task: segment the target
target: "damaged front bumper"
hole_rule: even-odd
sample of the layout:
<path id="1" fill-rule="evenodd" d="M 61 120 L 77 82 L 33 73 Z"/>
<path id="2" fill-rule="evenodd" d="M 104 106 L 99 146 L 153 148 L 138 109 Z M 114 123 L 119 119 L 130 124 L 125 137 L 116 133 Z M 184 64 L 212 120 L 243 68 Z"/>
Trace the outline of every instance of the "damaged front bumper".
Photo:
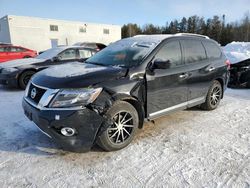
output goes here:
<path id="1" fill-rule="evenodd" d="M 24 98 L 22 104 L 25 114 L 28 118 L 32 121 L 48 136 L 64 149 L 69 151 L 78 152 L 85 152 L 90 150 L 94 143 L 100 127 L 104 121 L 104 117 L 103 117 L 96 112 L 87 108 L 82 109 L 78 110 L 65 110 L 61 109 L 57 110 L 43 109 L 39 109 L 33 106 Z M 67 127 L 73 128 L 77 132 L 72 136 L 65 136 L 61 133 L 61 129 Z"/>

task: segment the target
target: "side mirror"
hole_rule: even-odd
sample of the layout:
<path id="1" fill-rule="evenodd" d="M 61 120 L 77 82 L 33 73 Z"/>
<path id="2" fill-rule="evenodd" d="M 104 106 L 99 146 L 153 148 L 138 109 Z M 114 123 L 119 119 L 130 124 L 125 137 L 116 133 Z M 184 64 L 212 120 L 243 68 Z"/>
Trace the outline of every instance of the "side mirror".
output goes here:
<path id="1" fill-rule="evenodd" d="M 56 56 L 51 59 L 52 61 L 53 62 L 57 62 L 61 60 Z"/>
<path id="2" fill-rule="evenodd" d="M 54 62 L 57 62 L 62 60 L 62 56 L 56 56 L 52 58 L 53 63 Z"/>
<path id="3" fill-rule="evenodd" d="M 171 62 L 170 64 L 170 60 L 155 59 L 153 62 L 153 69 L 166 69 L 170 68 Z"/>

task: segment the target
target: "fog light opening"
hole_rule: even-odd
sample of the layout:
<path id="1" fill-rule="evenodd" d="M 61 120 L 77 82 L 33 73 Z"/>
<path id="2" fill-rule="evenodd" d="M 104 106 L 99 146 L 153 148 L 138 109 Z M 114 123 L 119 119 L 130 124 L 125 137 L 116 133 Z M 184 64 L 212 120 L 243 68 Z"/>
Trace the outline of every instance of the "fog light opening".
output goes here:
<path id="1" fill-rule="evenodd" d="M 76 132 L 74 128 L 66 127 L 65 127 L 61 129 L 61 134 L 68 137 L 75 135 Z"/>

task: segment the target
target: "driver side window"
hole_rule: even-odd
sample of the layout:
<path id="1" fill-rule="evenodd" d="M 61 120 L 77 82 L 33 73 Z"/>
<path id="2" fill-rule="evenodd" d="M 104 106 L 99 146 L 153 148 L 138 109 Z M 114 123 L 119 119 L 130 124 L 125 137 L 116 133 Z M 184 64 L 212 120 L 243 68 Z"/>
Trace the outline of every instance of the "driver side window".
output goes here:
<path id="1" fill-rule="evenodd" d="M 164 61 L 170 61 L 170 68 L 173 68 L 182 65 L 182 58 L 180 45 L 179 41 L 170 41 L 172 42 L 167 42 L 158 52 L 155 56 L 154 60 L 155 59 L 160 59 Z"/>
<path id="2" fill-rule="evenodd" d="M 77 59 L 77 57 L 76 50 L 74 49 L 68 49 L 64 51 L 58 55 L 59 60 L 62 60 L 60 61 L 65 60 L 70 60 Z"/>

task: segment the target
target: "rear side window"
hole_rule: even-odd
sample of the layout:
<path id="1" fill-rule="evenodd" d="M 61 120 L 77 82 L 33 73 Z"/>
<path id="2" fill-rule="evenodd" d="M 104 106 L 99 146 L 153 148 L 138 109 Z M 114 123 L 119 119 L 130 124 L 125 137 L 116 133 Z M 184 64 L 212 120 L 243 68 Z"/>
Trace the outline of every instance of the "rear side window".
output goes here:
<path id="1" fill-rule="evenodd" d="M 193 63 L 201 61 L 206 59 L 206 53 L 204 47 L 201 42 L 202 41 L 190 40 L 182 40 L 181 42 L 183 46 L 185 57 L 184 55 L 185 63 Z"/>
<path id="2" fill-rule="evenodd" d="M 5 51 L 3 47 L 0 47 L 0 52 L 4 52 Z"/>
<path id="3" fill-rule="evenodd" d="M 164 61 L 165 61 L 169 60 L 171 64 L 171 68 L 176 67 L 182 64 L 182 60 L 180 44 L 179 41 L 173 41 L 166 43 L 159 51 L 155 56 L 155 59 L 160 59 Z"/>
<path id="4" fill-rule="evenodd" d="M 212 42 L 206 41 L 201 42 L 203 43 L 206 49 L 207 55 L 209 59 L 220 58 L 222 53 L 218 46 L 214 43 Z"/>
<path id="5" fill-rule="evenodd" d="M 10 52 L 11 50 L 11 48 L 9 47 L 4 47 L 4 51 L 6 52 Z"/>
<path id="6" fill-rule="evenodd" d="M 16 48 L 18 52 L 20 52 L 27 51 L 23 48 L 18 47 Z"/>
<path id="7" fill-rule="evenodd" d="M 11 47 L 10 50 L 12 52 L 17 52 L 17 48 L 13 47 Z"/>

